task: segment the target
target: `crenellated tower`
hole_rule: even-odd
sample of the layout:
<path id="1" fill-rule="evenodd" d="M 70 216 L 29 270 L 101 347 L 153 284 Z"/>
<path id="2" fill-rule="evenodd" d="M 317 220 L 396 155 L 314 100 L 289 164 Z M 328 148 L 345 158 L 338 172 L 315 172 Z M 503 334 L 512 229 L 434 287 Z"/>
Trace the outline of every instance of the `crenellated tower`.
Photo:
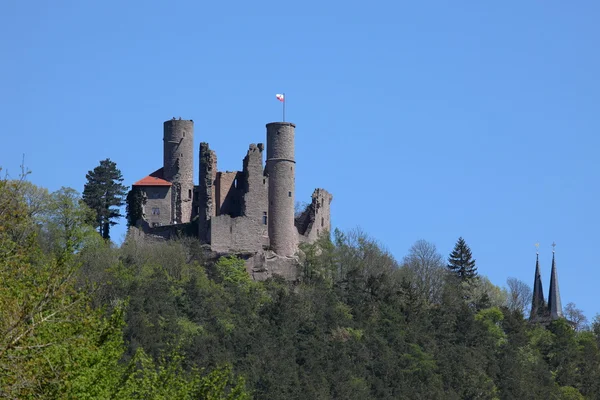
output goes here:
<path id="1" fill-rule="evenodd" d="M 292 256 L 296 251 L 297 247 L 298 233 L 294 223 L 295 189 L 295 167 L 294 146 L 295 124 L 287 122 L 274 122 L 266 125 L 267 131 L 267 155 L 265 171 L 269 181 L 268 192 L 268 233 L 272 250 L 280 256 Z"/>
<path id="2" fill-rule="evenodd" d="M 164 165 L 163 175 L 164 179 L 172 183 L 171 197 L 173 206 L 171 212 L 171 221 L 176 224 L 185 223 L 190 221 L 192 216 L 192 200 L 194 188 L 194 181 L 193 174 L 194 170 L 193 129 L 193 120 L 173 119 L 164 122 L 164 132 L 163 139 L 164 155 L 163 159 Z"/>

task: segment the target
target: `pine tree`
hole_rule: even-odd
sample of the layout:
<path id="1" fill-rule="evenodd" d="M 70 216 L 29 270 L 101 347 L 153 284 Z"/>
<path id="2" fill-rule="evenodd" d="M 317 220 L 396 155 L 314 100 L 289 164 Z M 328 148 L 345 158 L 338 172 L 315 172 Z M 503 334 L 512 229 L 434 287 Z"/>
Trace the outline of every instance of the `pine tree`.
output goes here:
<path id="1" fill-rule="evenodd" d="M 84 185 L 83 200 L 90 208 L 96 212 L 95 226 L 104 239 L 110 239 L 109 231 L 110 227 L 116 224 L 115 218 L 122 217 L 119 207 L 123 206 L 127 191 L 127 187 L 122 184 L 123 180 L 121 172 L 117 167 L 115 162 L 106 159 L 101 161 L 99 166 L 90 171 L 86 175 L 87 183 Z"/>
<path id="2" fill-rule="evenodd" d="M 448 269 L 452 272 L 462 281 L 469 281 L 477 277 L 477 269 L 475 265 L 475 259 L 472 258 L 471 250 L 462 237 L 459 238 L 448 260 Z"/>

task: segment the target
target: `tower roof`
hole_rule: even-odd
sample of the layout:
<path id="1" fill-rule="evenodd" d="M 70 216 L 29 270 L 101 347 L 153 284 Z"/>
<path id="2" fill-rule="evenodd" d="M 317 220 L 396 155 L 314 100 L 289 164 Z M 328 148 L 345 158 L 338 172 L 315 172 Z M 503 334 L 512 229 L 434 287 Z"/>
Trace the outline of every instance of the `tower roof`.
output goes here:
<path id="1" fill-rule="evenodd" d="M 534 287 L 533 292 L 531 313 L 530 316 L 530 320 L 534 320 L 543 317 L 545 313 L 545 302 L 542 285 L 541 275 L 539 263 L 539 253 L 536 253 L 536 264 L 534 282 Z"/>
<path id="2" fill-rule="evenodd" d="M 164 179 L 163 178 L 163 168 L 160 168 L 149 175 L 138 181 L 131 186 L 172 186 L 172 183 Z"/>
<path id="3" fill-rule="evenodd" d="M 555 263 L 555 254 L 553 249 L 552 265 L 551 272 L 551 276 L 548 306 L 549 313 L 552 319 L 557 319 L 563 317 L 562 311 L 562 307 L 559 290 L 558 282 L 558 278 L 557 271 Z"/>

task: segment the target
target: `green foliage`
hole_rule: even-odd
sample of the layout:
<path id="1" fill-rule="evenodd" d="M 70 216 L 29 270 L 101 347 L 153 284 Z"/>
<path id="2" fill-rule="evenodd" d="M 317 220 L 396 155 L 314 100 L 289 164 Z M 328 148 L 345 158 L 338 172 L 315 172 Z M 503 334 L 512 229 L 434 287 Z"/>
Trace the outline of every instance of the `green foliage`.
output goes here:
<path id="1" fill-rule="evenodd" d="M 234 256 L 230 256 L 226 257 L 221 257 L 218 261 L 215 266 L 216 271 L 220 279 L 224 284 L 245 287 L 249 286 L 251 282 L 249 274 L 247 273 L 244 261 Z"/>
<path id="2" fill-rule="evenodd" d="M 123 281 L 131 284 L 135 278 L 113 254 L 114 250 L 85 224 L 88 212 L 73 189 L 63 188 L 51 195 L 22 180 L 14 181 L 0 179 L 0 299 L 0 398 L 122 399 L 137 398 L 174 398 L 249 399 L 243 378 L 236 378 L 228 365 L 201 373 L 199 369 L 184 369 L 183 358 L 174 354 L 169 358 L 148 359 L 141 349 L 127 365 L 123 363 L 126 348 L 124 340 L 126 298 L 110 279 L 128 278 Z M 188 279 L 179 265 L 157 273 L 172 280 L 171 273 L 181 279 Z M 78 286 L 88 289 L 95 287 L 104 289 L 103 296 L 95 298 L 86 290 L 78 290 Z M 180 258 L 185 265 L 185 257 L 178 251 L 165 254 L 169 259 L 167 265 Z M 183 321 L 180 325 L 189 331 L 191 336 L 199 334 L 199 329 Z M 158 270 L 146 267 L 141 270 L 150 272 L 143 276 L 153 282 Z M 162 316 L 157 315 L 159 325 Z"/>
<path id="3" fill-rule="evenodd" d="M 123 180 L 121 172 L 113 161 L 108 159 L 100 161 L 100 166 L 98 166 L 86 174 L 87 183 L 84 185 L 83 200 L 89 208 L 95 211 L 95 225 L 104 239 L 110 239 L 109 231 L 111 226 L 117 224 L 114 220 L 122 216 L 119 208 L 125 204 L 124 200 L 127 194 L 127 187 L 122 184 Z"/>
<path id="4" fill-rule="evenodd" d="M 51 195 L 21 181 L 0 180 L 0 393 L 0 398 L 131 399 L 460 399 L 600 399 L 600 338 L 597 318 L 589 331 L 577 331 L 565 320 L 555 321 L 547 328 L 527 323 L 518 307 L 507 308 L 506 293 L 483 277 L 463 279 L 443 268 L 434 246 L 424 241 L 416 242 L 400 267 L 391 254 L 362 232 L 334 233 L 334 241 L 323 235 L 315 244 L 303 245 L 298 283 L 275 278 L 255 283 L 247 273 L 244 261 L 233 256 L 208 261 L 194 240 L 148 241 L 131 234 L 119 249 L 86 227 L 86 210 L 73 190 L 63 189 Z"/>
<path id="5" fill-rule="evenodd" d="M 48 200 L 45 209 L 28 209 L 33 203 L 28 200 L 23 189 L 23 181 L 0 180 L 0 254 L 0 329 L 0 397 L 17 398 L 52 397 L 71 398 L 85 398 L 82 393 L 100 392 L 110 384 L 117 362 L 123 350 L 119 312 L 107 319 L 100 310 L 90 309 L 87 294 L 75 290 L 74 284 L 77 265 L 73 251 L 77 250 L 86 230 L 79 217 L 78 200 L 71 189 L 62 189 Z M 47 236 L 56 237 L 57 246 L 45 252 L 39 243 L 48 242 Z M 32 185 L 25 185 L 28 191 L 32 189 Z M 33 219 L 42 213 L 44 218 Z"/>
<path id="6" fill-rule="evenodd" d="M 157 363 L 141 349 L 138 349 L 128 365 L 122 380 L 112 398 L 127 400 L 162 400 L 179 399 L 184 400 L 188 399 L 225 400 L 249 400 L 252 396 L 245 390 L 245 382 L 243 378 L 236 379 L 233 375 L 231 366 L 227 365 L 216 369 L 204 376 L 196 369 L 187 372 L 183 367 L 184 357 L 176 353 L 171 354 L 169 358 L 161 357 Z"/>
<path id="7" fill-rule="evenodd" d="M 448 260 L 448 269 L 452 272 L 462 281 L 470 281 L 477 277 L 477 269 L 475 265 L 475 259 L 472 258 L 472 253 L 469 247 L 463 238 L 459 237 L 451 254 Z"/>
<path id="8" fill-rule="evenodd" d="M 126 209 L 127 223 L 129 227 L 136 226 L 137 222 L 143 218 L 143 207 L 146 201 L 140 188 L 134 186 L 127 194 L 126 203 Z"/>
<path id="9" fill-rule="evenodd" d="M 496 346 L 500 346 L 502 344 L 506 342 L 506 335 L 502 329 L 500 322 L 504 319 L 504 316 L 500 309 L 496 307 L 491 308 L 482 310 L 478 312 L 475 316 L 475 320 L 481 322 L 484 326 L 489 336 L 494 342 Z"/>
<path id="10" fill-rule="evenodd" d="M 559 398 L 562 400 L 585 400 L 584 396 L 579 392 L 576 388 L 568 386 L 565 386 L 560 388 L 560 393 L 561 397 Z"/>

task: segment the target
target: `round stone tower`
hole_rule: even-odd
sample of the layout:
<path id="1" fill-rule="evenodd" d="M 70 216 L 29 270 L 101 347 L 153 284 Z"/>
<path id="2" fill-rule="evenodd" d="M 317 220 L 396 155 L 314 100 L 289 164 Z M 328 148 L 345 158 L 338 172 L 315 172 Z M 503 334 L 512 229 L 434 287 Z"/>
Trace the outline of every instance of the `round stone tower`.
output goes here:
<path id="1" fill-rule="evenodd" d="M 291 256 L 296 252 L 297 244 L 297 230 L 294 224 L 295 174 L 294 145 L 294 137 L 295 125 L 288 122 L 274 122 L 266 125 L 267 131 L 267 147 L 266 172 L 269 178 L 268 193 L 268 233 L 272 250 L 280 256 Z"/>
<path id="2" fill-rule="evenodd" d="M 172 183 L 171 194 L 171 219 L 172 223 L 185 223 L 191 221 L 192 211 L 192 200 L 194 187 L 193 174 L 194 170 L 193 163 L 193 120 L 172 119 L 164 122 L 164 166 L 163 175 L 164 179 Z"/>

